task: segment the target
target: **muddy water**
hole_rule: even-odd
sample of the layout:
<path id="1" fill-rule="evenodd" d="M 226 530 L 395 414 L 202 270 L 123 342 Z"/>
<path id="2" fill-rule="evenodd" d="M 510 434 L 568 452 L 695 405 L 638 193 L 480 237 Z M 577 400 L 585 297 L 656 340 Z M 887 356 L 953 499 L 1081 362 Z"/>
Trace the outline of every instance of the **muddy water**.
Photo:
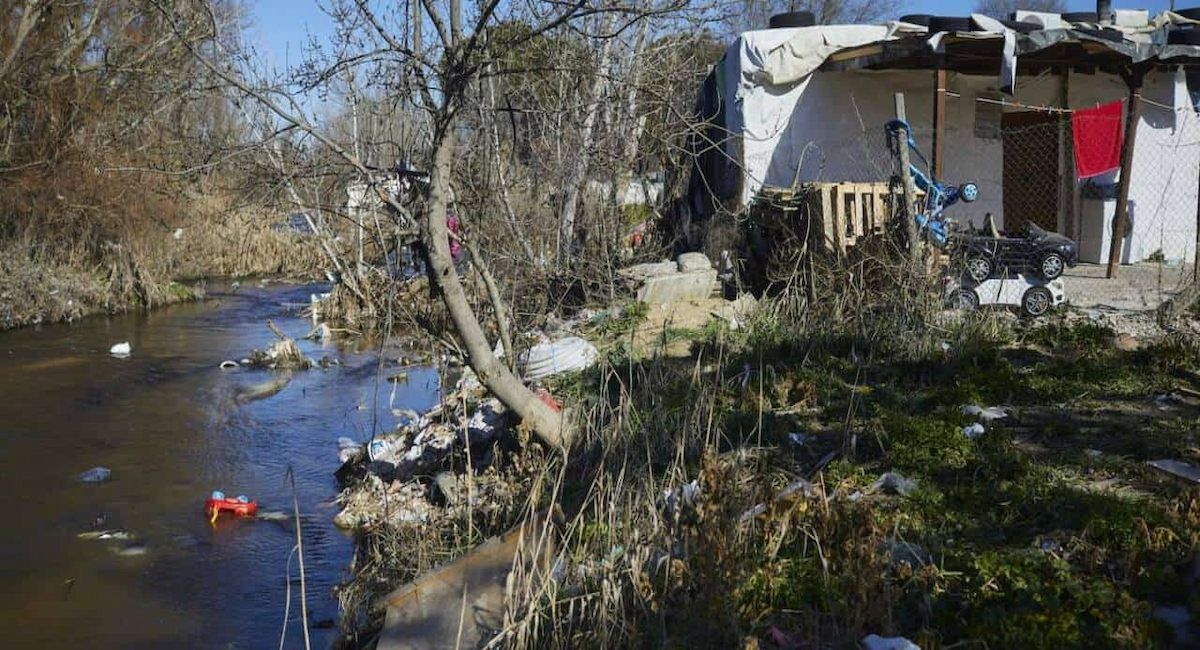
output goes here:
<path id="1" fill-rule="evenodd" d="M 377 356 L 371 352 L 301 343 L 308 355 L 342 358 L 344 366 L 299 372 L 288 386 L 269 399 L 238 405 L 237 391 L 272 379 L 269 371 L 219 370 L 220 360 L 240 357 L 272 339 L 263 324 L 270 317 L 290 336 L 303 336 L 311 325 L 290 306 L 307 300 L 312 287 L 270 285 L 223 292 L 210 290 L 211 301 L 134 316 L 86 319 L 80 323 L 0 333 L 0 621 L 0 635 L 5 647 L 147 648 L 152 647 L 276 647 L 286 625 L 287 647 L 301 645 L 298 573 L 291 565 L 292 608 L 285 626 L 288 557 L 295 540 L 291 522 L 221 520 L 211 527 L 201 511 L 204 498 L 214 489 L 255 497 L 264 511 L 291 511 L 288 467 L 293 471 L 301 512 L 310 621 L 316 647 L 329 646 L 338 612 L 333 587 L 344 578 L 353 542 L 333 527 L 337 437 L 361 439 L 394 422 L 390 407 L 427 408 L 436 401 L 437 377 L 433 370 L 410 372 L 407 386 L 377 382 Z M 99 515 L 107 518 L 104 528 L 128 528 L 146 548 L 142 555 L 121 555 L 122 544 L 78 539 Z M 81 484 L 74 477 L 93 466 L 109 466 L 113 478 L 104 484 Z M 131 358 L 115 359 L 106 354 L 113 343 L 127 340 L 134 346 Z"/>

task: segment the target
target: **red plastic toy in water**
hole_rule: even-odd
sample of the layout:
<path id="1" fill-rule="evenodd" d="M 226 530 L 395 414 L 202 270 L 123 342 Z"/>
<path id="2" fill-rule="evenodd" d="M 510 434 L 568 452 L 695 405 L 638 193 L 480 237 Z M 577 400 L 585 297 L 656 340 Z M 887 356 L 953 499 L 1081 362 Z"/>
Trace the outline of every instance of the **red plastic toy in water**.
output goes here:
<path id="1" fill-rule="evenodd" d="M 258 506 L 256 502 L 250 500 L 243 496 L 231 498 L 218 491 L 214 491 L 205 503 L 204 510 L 210 519 L 210 523 L 215 524 L 218 517 L 222 512 L 227 512 L 234 516 L 241 517 L 252 517 L 256 515 Z"/>

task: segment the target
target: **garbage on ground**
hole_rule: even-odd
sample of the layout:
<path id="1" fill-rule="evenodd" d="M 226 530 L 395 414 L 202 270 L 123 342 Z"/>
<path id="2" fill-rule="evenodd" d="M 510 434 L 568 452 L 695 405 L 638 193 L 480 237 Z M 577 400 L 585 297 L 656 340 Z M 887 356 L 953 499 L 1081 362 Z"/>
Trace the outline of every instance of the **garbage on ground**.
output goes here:
<path id="1" fill-rule="evenodd" d="M 905 565 L 914 568 L 933 564 L 933 559 L 930 553 L 923 547 L 914 543 L 888 537 L 878 546 L 878 551 L 887 558 L 890 566 L 895 567 Z"/>
<path id="2" fill-rule="evenodd" d="M 81 482 L 88 483 L 101 483 L 110 480 L 112 471 L 109 468 L 98 466 L 85 471 L 78 475 L 77 479 Z"/>
<path id="3" fill-rule="evenodd" d="M 815 497 L 816 493 L 811 483 L 804 479 L 797 479 L 776 494 L 772 503 L 778 504 L 790 501 L 801 495 L 807 498 Z M 769 503 L 760 503 L 743 512 L 739 519 L 738 524 L 744 524 L 760 516 L 768 511 Z"/>
<path id="4" fill-rule="evenodd" d="M 364 446 L 347 437 L 339 437 L 337 440 L 339 461 L 344 464 L 353 460 L 360 459 L 364 454 Z"/>
<path id="5" fill-rule="evenodd" d="M 1167 410 L 1171 408 L 1171 406 L 1179 403 L 1183 401 L 1183 397 L 1177 393 L 1171 392 L 1172 393 L 1159 394 L 1154 397 L 1154 404 L 1161 410 Z"/>
<path id="6" fill-rule="evenodd" d="M 599 355 L 595 347 L 586 340 L 576 337 L 567 337 L 551 342 L 545 342 L 535 345 L 518 357 L 517 367 L 525 380 L 536 380 L 566 372 L 584 369 L 594 364 Z"/>
<path id="7" fill-rule="evenodd" d="M 882 637 L 876 634 L 872 634 L 862 638 L 862 644 L 866 650 L 920 650 L 920 647 L 906 638 L 902 637 Z"/>
<path id="8" fill-rule="evenodd" d="M 1007 418 L 1008 414 L 1003 407 L 983 407 L 976 405 L 965 405 L 961 408 L 961 412 L 965 415 L 975 416 L 977 419 L 985 424 L 989 424 L 995 420 Z"/>
<path id="9" fill-rule="evenodd" d="M 337 500 L 343 509 L 334 517 L 334 525 L 344 529 L 367 528 L 386 521 L 397 524 L 416 524 L 428 521 L 434 509 L 425 497 L 426 489 L 418 482 L 400 482 L 386 483 L 374 474 L 368 474 L 357 489 L 344 491 Z"/>
<path id="10" fill-rule="evenodd" d="M 663 490 L 663 495 L 664 503 L 667 514 L 672 515 L 677 513 L 683 508 L 693 508 L 700 494 L 700 488 L 697 480 L 692 481 L 684 484 L 678 488 L 669 488 Z"/>
<path id="11" fill-rule="evenodd" d="M 122 541 L 132 539 L 133 537 L 132 533 L 124 529 L 105 529 L 101 530 L 86 531 L 77 534 L 77 538 L 87 540 L 114 541 Z"/>
<path id="12" fill-rule="evenodd" d="M 562 406 L 560 402 L 557 401 L 549 391 L 544 388 L 540 388 L 535 391 L 535 396 L 557 413 L 562 411 Z"/>
<path id="13" fill-rule="evenodd" d="M 113 345 L 110 349 L 110 355 L 117 358 L 126 358 L 130 356 L 133 348 L 129 342 L 122 342 Z"/>
<path id="14" fill-rule="evenodd" d="M 1200 484 L 1200 468 L 1182 461 L 1171 459 L 1160 459 L 1147 462 L 1149 465 L 1161 471 L 1186 480 L 1193 483 Z"/>
<path id="15" fill-rule="evenodd" d="M 204 512 L 209 518 L 210 523 L 215 525 L 220 514 L 227 513 L 235 517 L 253 517 L 257 514 L 258 504 L 244 496 L 232 497 L 226 497 L 222 491 L 213 491 L 204 504 Z"/>
<path id="16" fill-rule="evenodd" d="M 905 477 L 898 472 L 886 472 L 879 477 L 871 487 L 875 490 L 882 490 L 887 493 L 896 494 L 903 496 L 907 495 L 917 488 L 917 481 Z"/>
<path id="17" fill-rule="evenodd" d="M 963 434 L 970 439 L 975 439 L 981 437 L 986 431 L 984 426 L 979 423 L 974 423 L 963 428 Z"/>
<path id="18" fill-rule="evenodd" d="M 796 432 L 790 432 L 788 435 L 788 441 L 793 445 L 798 447 L 803 446 L 811 442 L 815 439 L 815 436 L 808 434 Z"/>
<path id="19" fill-rule="evenodd" d="M 498 437 L 506 427 L 509 413 L 500 400 L 492 398 L 480 404 L 468 422 L 466 430 L 467 436 L 463 443 L 469 443 L 488 442 Z"/>

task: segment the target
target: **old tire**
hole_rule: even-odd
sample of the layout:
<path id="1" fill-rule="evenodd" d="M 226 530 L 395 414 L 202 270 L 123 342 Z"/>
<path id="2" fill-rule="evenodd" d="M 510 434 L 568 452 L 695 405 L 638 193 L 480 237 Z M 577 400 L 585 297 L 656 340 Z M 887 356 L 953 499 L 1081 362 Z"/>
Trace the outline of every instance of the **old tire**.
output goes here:
<path id="1" fill-rule="evenodd" d="M 810 27 L 816 24 L 814 13 L 807 11 L 796 11 L 778 14 L 769 17 L 769 29 L 787 28 Z"/>
<path id="2" fill-rule="evenodd" d="M 1039 274 L 1046 280 L 1054 280 L 1061 276 L 1065 269 L 1065 261 L 1059 253 L 1055 252 L 1051 252 L 1042 257 L 1038 265 Z"/>
<path id="3" fill-rule="evenodd" d="M 929 14 L 910 14 L 908 15 L 904 15 L 899 18 L 899 22 L 926 27 L 928 27 L 930 21 L 933 16 Z"/>
<path id="4" fill-rule="evenodd" d="M 973 31 L 974 28 L 969 17 L 932 16 L 928 23 L 928 32 L 932 34 L 940 32 L 966 32 Z"/>
<path id="5" fill-rule="evenodd" d="M 991 260 L 982 255 L 972 255 L 967 258 L 965 265 L 967 275 L 975 282 L 982 282 L 988 279 L 992 275 L 993 267 Z"/>
<path id="6" fill-rule="evenodd" d="M 1026 316 L 1032 318 L 1040 317 L 1049 311 L 1052 301 L 1052 297 L 1050 291 L 1044 287 L 1034 287 L 1027 290 L 1022 298 L 1021 305 L 1022 313 Z"/>
<path id="7" fill-rule="evenodd" d="M 960 288 L 953 293 L 952 300 L 952 307 L 962 311 L 973 311 L 979 308 L 979 299 L 977 294 L 973 289 Z"/>

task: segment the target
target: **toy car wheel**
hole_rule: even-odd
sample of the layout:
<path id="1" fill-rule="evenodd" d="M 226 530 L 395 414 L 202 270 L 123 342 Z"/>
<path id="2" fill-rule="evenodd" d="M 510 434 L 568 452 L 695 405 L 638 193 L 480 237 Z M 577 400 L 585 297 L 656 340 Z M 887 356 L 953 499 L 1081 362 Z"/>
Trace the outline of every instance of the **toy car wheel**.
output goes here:
<path id="1" fill-rule="evenodd" d="M 1053 280 L 1061 276 L 1065 268 L 1065 263 L 1062 257 L 1059 253 L 1053 252 L 1043 256 L 1039 265 L 1039 270 L 1042 277 L 1047 280 Z"/>
<path id="2" fill-rule="evenodd" d="M 970 257 L 966 261 L 966 270 L 969 277 L 976 282 L 982 282 L 988 279 L 992 272 L 992 263 L 988 258 L 980 255 L 975 255 Z"/>
<path id="3" fill-rule="evenodd" d="M 979 306 L 979 300 L 978 296 L 974 290 L 962 288 L 954 292 L 953 299 L 953 307 L 963 311 L 975 311 Z"/>
<path id="4" fill-rule="evenodd" d="M 1026 316 L 1033 317 L 1038 317 L 1043 315 L 1049 311 L 1052 301 L 1052 297 L 1050 291 L 1044 287 L 1033 287 L 1026 291 L 1021 302 L 1022 311 Z"/>

